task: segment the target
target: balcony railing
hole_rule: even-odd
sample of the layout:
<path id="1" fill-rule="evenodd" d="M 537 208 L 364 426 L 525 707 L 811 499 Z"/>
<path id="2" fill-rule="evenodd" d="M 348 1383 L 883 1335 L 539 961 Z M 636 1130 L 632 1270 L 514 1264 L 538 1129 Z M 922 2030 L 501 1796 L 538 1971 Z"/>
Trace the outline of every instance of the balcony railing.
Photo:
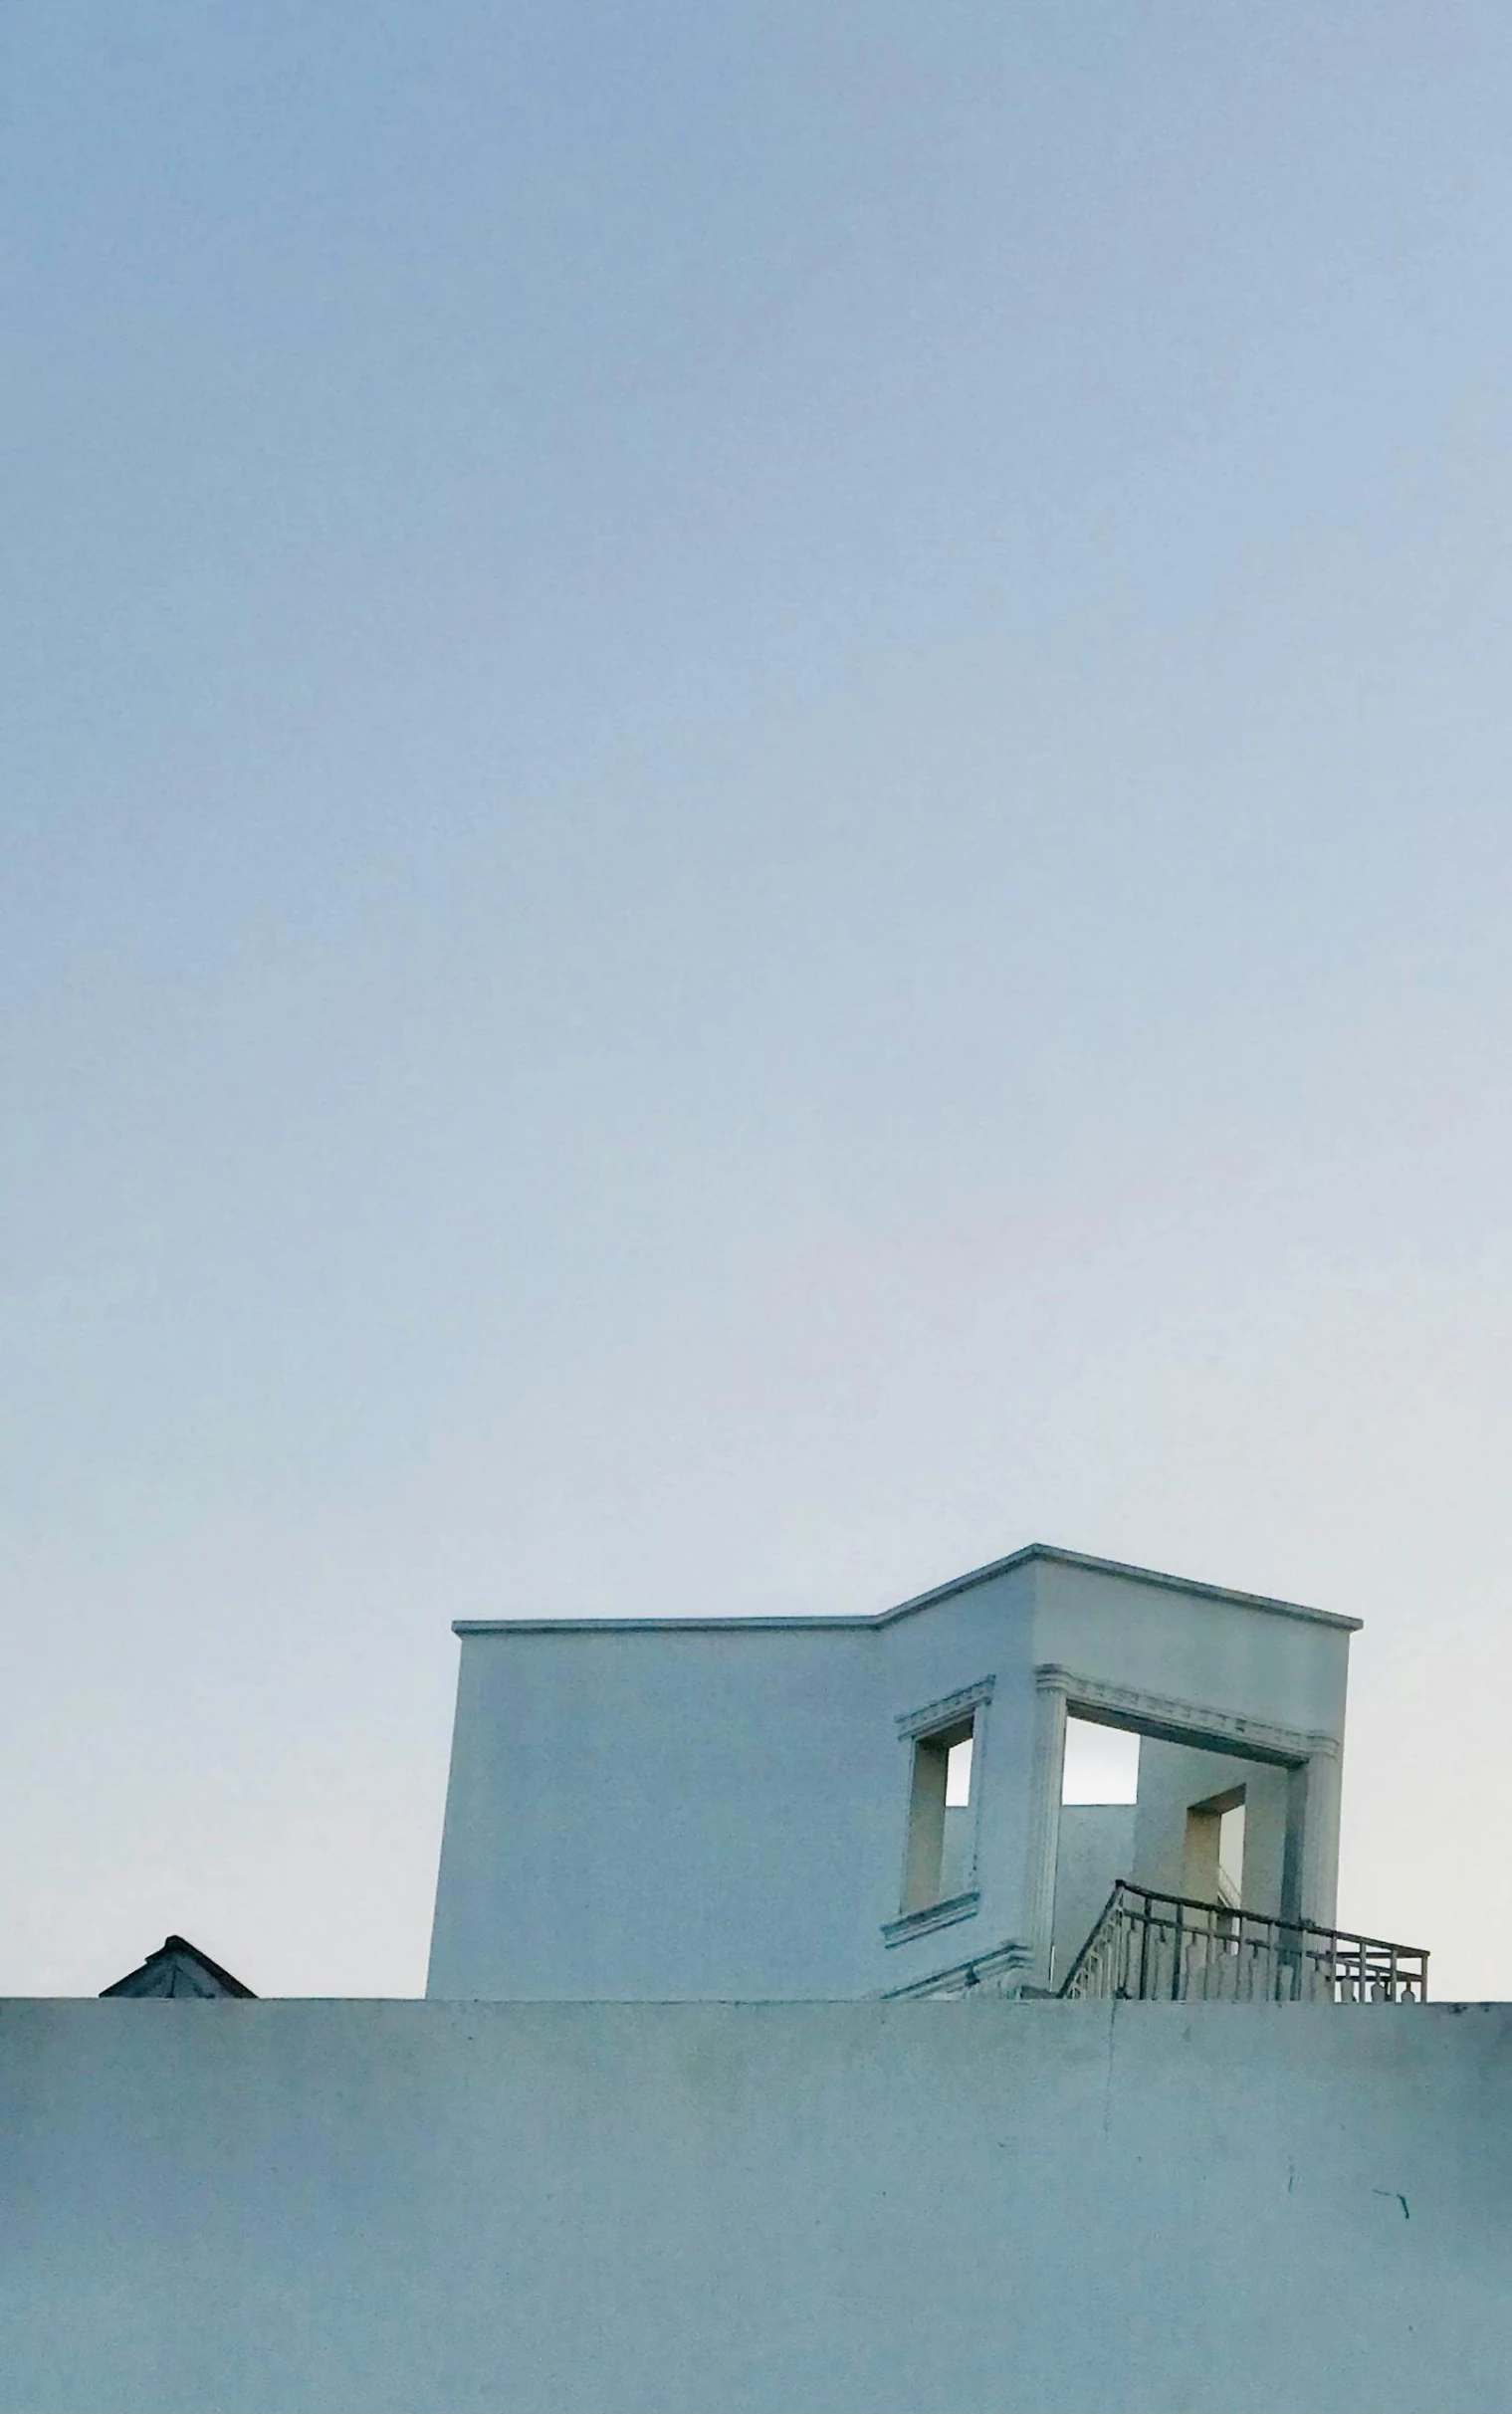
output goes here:
<path id="1" fill-rule="evenodd" d="M 1059 1989 L 1061 1998 L 1359 2003 L 1419 2003 L 1426 2000 L 1427 1952 L 1419 1949 L 1329 1929 L 1306 1921 L 1285 1921 L 1246 1910 L 1163 1894 L 1121 1880 Z"/>

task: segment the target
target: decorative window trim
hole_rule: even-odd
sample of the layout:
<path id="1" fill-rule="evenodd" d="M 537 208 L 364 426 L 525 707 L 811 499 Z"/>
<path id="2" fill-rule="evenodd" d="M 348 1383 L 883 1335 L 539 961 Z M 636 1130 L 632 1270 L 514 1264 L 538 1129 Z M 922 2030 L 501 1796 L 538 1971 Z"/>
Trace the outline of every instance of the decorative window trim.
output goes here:
<path id="1" fill-rule="evenodd" d="M 885 1943 L 889 1948 L 975 1915 L 979 1907 L 979 1889 L 973 1885 L 966 1891 L 912 1913 L 905 1913 L 883 1924 L 882 1931 Z"/>
<path id="2" fill-rule="evenodd" d="M 1034 1671 L 1038 1689 L 1062 1694 L 1072 1716 L 1082 1711 L 1102 1713 L 1107 1724 L 1126 1721 L 1131 1729 L 1181 1743 L 1199 1737 L 1231 1746 L 1237 1754 L 1296 1768 L 1318 1756 L 1339 1756 L 1340 1741 L 1330 1734 L 1292 1729 L 1202 1704 L 1083 1676 L 1055 1663 L 1040 1663 Z"/>
<path id="3" fill-rule="evenodd" d="M 990 1673 L 932 1701 L 895 1717 L 898 1740 L 910 1747 L 909 1787 L 898 1894 L 900 1905 L 907 1905 L 913 1814 L 913 1789 L 919 1744 L 941 1731 L 970 1722 L 972 1733 L 972 1768 L 970 1843 L 962 1883 L 947 1897 L 910 1909 L 904 1908 L 882 1925 L 882 1937 L 889 1948 L 975 1914 L 979 1905 L 978 1859 L 988 1706 L 995 1686 L 995 1674 Z"/>
<path id="4" fill-rule="evenodd" d="M 987 1997 L 1018 1992 L 1011 1982 L 1012 1974 L 1027 1966 L 1029 1958 L 1025 1948 L 1017 1940 L 1010 1939 L 979 1950 L 970 1958 L 907 1981 L 871 1999 L 892 2002 L 914 1999 L 964 1999 L 979 1989 Z"/>
<path id="5" fill-rule="evenodd" d="M 995 1684 L 995 1674 L 990 1674 L 973 1683 L 912 1711 L 898 1714 L 895 1722 L 900 1738 L 912 1740 L 952 1724 L 991 1699 Z"/>

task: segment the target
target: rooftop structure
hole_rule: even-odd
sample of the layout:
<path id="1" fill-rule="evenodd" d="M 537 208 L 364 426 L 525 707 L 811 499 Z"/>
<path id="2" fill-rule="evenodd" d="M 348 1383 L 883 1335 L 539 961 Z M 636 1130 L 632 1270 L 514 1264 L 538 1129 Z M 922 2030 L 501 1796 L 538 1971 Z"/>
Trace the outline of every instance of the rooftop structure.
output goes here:
<path id="1" fill-rule="evenodd" d="M 433 1997 L 530 2000 L 836 1999 L 946 1992 L 978 1982 L 1006 1992 L 1051 1990 L 1074 1970 L 1121 1879 L 1153 1899 L 1205 1905 L 1213 1938 L 1230 1914 L 1292 1933 L 1333 1931 L 1348 1649 L 1355 1619 L 1034 1544 L 874 1617 L 462 1622 L 459 1695 L 428 1990 Z M 1065 1800 L 1069 1721 L 1137 1737 L 1137 1778 L 1120 1801 Z M 1110 1947 L 1096 1967 L 1130 1968 Z M 1177 1973 L 1197 1964 L 1179 1942 Z"/>

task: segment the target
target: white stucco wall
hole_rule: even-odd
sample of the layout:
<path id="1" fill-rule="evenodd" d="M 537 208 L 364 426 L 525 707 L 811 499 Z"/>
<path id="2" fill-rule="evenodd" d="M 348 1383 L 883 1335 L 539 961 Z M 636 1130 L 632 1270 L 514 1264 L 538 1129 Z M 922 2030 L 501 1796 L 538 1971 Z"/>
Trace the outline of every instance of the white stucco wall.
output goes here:
<path id="1" fill-rule="evenodd" d="M 1048 1553 L 1034 1561 L 1035 1657 L 1138 1689 L 1168 1694 L 1299 1730 L 1344 1736 L 1349 1622 L 1159 1577 L 1151 1572 L 1111 1569 Z"/>
<path id="2" fill-rule="evenodd" d="M 0 2414 L 970 2414 L 1010 2408 L 1052 2414 L 1503 2414 L 1512 2400 L 1512 2007 L 1361 2009 L 966 2003 L 728 2006 L 126 2002 L 0 2005 Z"/>
<path id="3" fill-rule="evenodd" d="M 894 1746 L 880 1695 L 873 1636 L 834 1626 L 782 1631 L 689 1627 L 683 1630 L 547 1629 L 465 1641 L 429 1982 L 431 1995 L 566 1999 L 858 1994 L 875 1927 L 879 1884 L 896 1888 L 897 1828 L 882 1842 L 866 1823 Z"/>
<path id="4" fill-rule="evenodd" d="M 1134 1875 L 1135 1805 L 1071 1805 L 1061 1808 L 1054 1910 L 1054 1960 L 1051 1983 L 1061 1983 L 1104 1908 L 1116 1880 Z"/>
<path id="5" fill-rule="evenodd" d="M 1018 1570 L 890 1628 L 874 1621 L 545 1626 L 465 1635 L 428 1988 L 431 1997 L 547 2000 L 822 1999 L 884 1992 L 1011 1934 L 1020 1918 L 1032 1708 L 1030 1572 Z M 898 1734 L 898 1719 L 986 1676 L 994 1680 L 975 1774 L 978 1912 L 963 1925 L 890 1947 L 883 1929 L 900 1914 L 912 1744 Z"/>
<path id="6" fill-rule="evenodd" d="M 1242 1891 L 1244 1907 L 1274 1916 L 1283 1913 L 1283 1884 L 1289 1773 L 1260 1763 L 1157 1742 L 1142 1748 L 1139 1799 L 1130 1871 L 1138 1883 L 1162 1892 L 1188 1893 L 1184 1862 L 1187 1808 L 1242 1786 L 1246 1799 Z"/>

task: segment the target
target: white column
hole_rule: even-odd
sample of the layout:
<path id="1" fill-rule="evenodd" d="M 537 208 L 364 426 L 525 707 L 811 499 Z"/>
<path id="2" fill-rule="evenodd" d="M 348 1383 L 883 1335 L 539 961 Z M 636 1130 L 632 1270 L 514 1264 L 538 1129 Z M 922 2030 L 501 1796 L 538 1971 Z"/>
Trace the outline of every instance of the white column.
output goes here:
<path id="1" fill-rule="evenodd" d="M 1330 1743 L 1309 1755 L 1307 1766 L 1301 1879 L 1301 1915 L 1329 1928 L 1336 1922 L 1342 1763 L 1339 1745 Z"/>
<path id="2" fill-rule="evenodd" d="M 1047 1985 L 1053 1932 L 1054 1900 L 1066 1727 L 1068 1678 L 1064 1668 L 1046 1663 L 1035 1669 L 1036 1694 L 1023 1904 L 1023 1941 L 1030 1955 L 1028 1974 L 1032 1983 Z"/>

